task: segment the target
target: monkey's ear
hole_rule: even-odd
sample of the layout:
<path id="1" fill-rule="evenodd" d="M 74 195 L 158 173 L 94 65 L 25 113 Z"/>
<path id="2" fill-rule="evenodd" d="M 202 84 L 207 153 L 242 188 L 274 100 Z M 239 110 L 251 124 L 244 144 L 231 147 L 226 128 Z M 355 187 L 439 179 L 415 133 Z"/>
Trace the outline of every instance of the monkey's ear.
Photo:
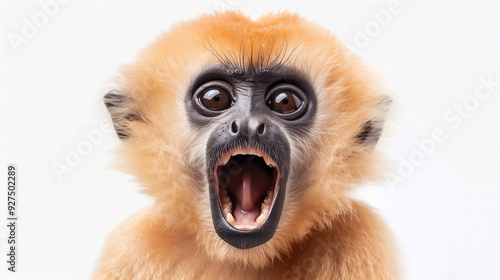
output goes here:
<path id="1" fill-rule="evenodd" d="M 122 91 L 116 90 L 111 90 L 104 96 L 103 100 L 105 105 L 110 113 L 115 130 L 119 138 L 123 140 L 131 137 L 130 132 L 127 127 L 127 123 L 131 121 L 135 121 L 140 119 L 135 108 L 135 102 L 129 97 L 125 95 Z"/>
<path id="2" fill-rule="evenodd" d="M 386 116 L 392 102 L 391 98 L 387 96 L 383 96 L 379 101 L 376 106 L 373 116 L 369 120 L 364 123 L 356 137 L 358 143 L 365 144 L 371 146 L 375 146 L 377 143 L 381 135 Z"/>

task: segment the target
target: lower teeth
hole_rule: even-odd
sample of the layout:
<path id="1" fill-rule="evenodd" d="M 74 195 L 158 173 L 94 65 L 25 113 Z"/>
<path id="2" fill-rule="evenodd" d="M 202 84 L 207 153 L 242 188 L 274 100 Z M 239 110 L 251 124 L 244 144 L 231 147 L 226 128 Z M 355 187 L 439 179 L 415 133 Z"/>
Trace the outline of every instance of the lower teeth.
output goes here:
<path id="1" fill-rule="evenodd" d="M 223 189 L 221 192 L 221 199 L 223 211 L 226 219 L 230 224 L 234 226 L 235 222 L 236 222 L 234 217 L 232 214 L 233 209 L 232 202 L 228 195 L 227 190 Z M 266 195 L 261 206 L 261 211 L 260 215 L 256 218 L 255 223 L 259 226 L 264 222 L 268 215 L 270 211 L 271 203 L 273 195 L 273 191 L 269 190 Z M 247 214 L 248 212 L 241 209 L 241 213 Z"/>

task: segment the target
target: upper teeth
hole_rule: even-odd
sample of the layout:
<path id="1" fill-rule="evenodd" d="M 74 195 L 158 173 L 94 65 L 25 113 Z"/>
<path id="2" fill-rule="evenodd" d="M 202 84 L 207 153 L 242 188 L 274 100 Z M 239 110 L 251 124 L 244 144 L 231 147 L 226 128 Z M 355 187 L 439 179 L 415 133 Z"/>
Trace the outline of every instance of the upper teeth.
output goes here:
<path id="1" fill-rule="evenodd" d="M 268 155 L 257 149 L 253 148 L 236 148 L 224 154 L 219 161 L 218 165 L 226 165 L 230 158 L 235 155 L 253 155 L 257 156 L 262 157 L 265 162 L 268 166 L 273 167 L 277 166 L 276 162 Z"/>

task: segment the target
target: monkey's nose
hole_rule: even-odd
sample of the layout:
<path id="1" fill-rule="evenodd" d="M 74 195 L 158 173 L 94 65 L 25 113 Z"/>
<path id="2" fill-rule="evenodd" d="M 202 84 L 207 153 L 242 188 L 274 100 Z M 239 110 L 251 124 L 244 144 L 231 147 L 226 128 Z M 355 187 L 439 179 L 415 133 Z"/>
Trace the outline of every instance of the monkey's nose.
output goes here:
<path id="1" fill-rule="evenodd" d="M 267 130 L 267 126 L 264 120 L 259 119 L 255 118 L 251 118 L 249 119 L 244 121 L 234 120 L 231 122 L 230 127 L 231 134 L 236 135 L 243 133 L 247 134 L 248 135 L 244 135 L 249 137 L 256 136 L 263 136 L 265 135 Z"/>
<path id="2" fill-rule="evenodd" d="M 231 123 L 230 127 L 231 131 L 231 132 L 233 135 L 237 135 L 239 131 L 239 126 L 237 121 L 233 120 Z"/>
<path id="3" fill-rule="evenodd" d="M 257 134 L 261 136 L 265 134 L 266 130 L 266 125 L 264 121 L 255 118 L 251 118 L 248 122 L 248 126 L 250 135 L 254 135 Z"/>

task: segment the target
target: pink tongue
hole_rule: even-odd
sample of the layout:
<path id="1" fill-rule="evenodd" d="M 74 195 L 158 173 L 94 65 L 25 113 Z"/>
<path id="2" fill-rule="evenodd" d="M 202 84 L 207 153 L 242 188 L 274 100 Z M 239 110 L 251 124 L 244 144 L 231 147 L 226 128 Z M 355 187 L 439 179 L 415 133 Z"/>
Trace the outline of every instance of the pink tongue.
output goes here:
<path id="1" fill-rule="evenodd" d="M 260 213 L 261 207 L 260 203 L 263 199 L 271 183 L 270 177 L 258 164 L 244 162 L 240 164 L 242 172 L 231 178 L 231 182 L 228 187 L 228 190 L 233 194 L 235 202 L 234 205 L 233 214 L 237 224 L 252 224 Z"/>
<path id="2" fill-rule="evenodd" d="M 252 175 L 249 171 L 245 171 L 243 174 L 242 178 L 241 191 L 239 195 L 238 194 L 238 198 L 241 203 L 241 209 L 246 212 L 251 211 L 253 207 L 255 204 L 252 198 L 252 187 L 251 183 L 252 179 Z"/>

